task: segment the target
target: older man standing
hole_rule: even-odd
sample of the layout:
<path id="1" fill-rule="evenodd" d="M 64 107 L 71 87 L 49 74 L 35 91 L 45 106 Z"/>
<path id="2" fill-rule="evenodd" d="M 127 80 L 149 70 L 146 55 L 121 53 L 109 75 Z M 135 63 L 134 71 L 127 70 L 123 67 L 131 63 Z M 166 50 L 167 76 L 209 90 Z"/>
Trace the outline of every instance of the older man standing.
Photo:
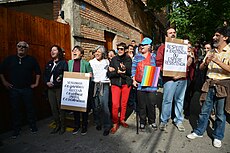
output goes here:
<path id="1" fill-rule="evenodd" d="M 161 130 L 164 131 L 166 130 L 167 123 L 171 116 L 172 106 L 173 100 L 175 103 L 175 117 L 173 121 L 180 132 L 186 131 L 182 123 L 184 118 L 183 115 L 183 107 L 185 92 L 187 85 L 187 81 L 185 77 L 184 78 L 180 76 L 176 76 L 174 77 L 163 77 L 163 81 L 164 83 L 163 87 L 164 89 L 163 94 L 163 98 L 161 115 L 160 120 L 161 120 L 160 127 Z M 165 46 L 164 44 L 159 47 L 159 48 L 157 52 L 156 60 L 157 66 L 161 67 L 161 70 L 163 70 L 164 54 L 165 50 Z M 176 38 L 176 32 L 174 28 L 168 28 L 166 31 L 166 37 L 175 38 Z"/>
<path id="2" fill-rule="evenodd" d="M 216 31 L 213 37 L 215 49 L 214 51 L 209 51 L 204 59 L 202 64 L 200 66 L 200 70 L 208 68 L 207 73 L 207 79 L 202 88 L 202 93 L 200 101 L 204 101 L 201 111 L 199 115 L 198 125 L 191 134 L 187 135 L 187 138 L 194 139 L 199 137 L 203 137 L 203 135 L 208 125 L 208 120 L 211 113 L 213 106 L 216 111 L 216 117 L 214 123 L 214 129 L 212 134 L 213 138 L 213 146 L 219 148 L 222 146 L 221 141 L 224 137 L 225 126 L 226 122 L 226 117 L 224 109 L 225 108 L 227 112 L 230 112 L 229 100 L 230 86 L 230 48 L 228 44 L 229 43 L 230 31 L 227 27 L 221 27 L 216 29 Z"/>
<path id="3" fill-rule="evenodd" d="M 38 63 L 34 57 L 27 55 L 29 47 L 29 45 L 24 41 L 20 41 L 17 45 L 17 55 L 13 55 L 6 58 L 3 62 L 0 71 L 0 75 L 3 85 L 9 90 L 10 104 L 11 102 L 13 117 L 12 115 L 13 121 L 13 133 L 12 138 L 17 138 L 17 137 L 20 133 L 20 115 L 19 111 L 20 107 L 20 100 L 22 100 L 23 101 L 27 112 L 27 116 L 30 127 L 30 129 L 32 133 L 36 133 L 38 130 L 36 126 L 35 110 L 33 104 L 33 93 L 32 89 L 38 86 L 41 73 L 40 67 L 39 67 Z M 36 76 L 35 83 L 33 81 L 33 75 L 34 71 Z M 9 76 L 6 79 L 5 76 Z"/>

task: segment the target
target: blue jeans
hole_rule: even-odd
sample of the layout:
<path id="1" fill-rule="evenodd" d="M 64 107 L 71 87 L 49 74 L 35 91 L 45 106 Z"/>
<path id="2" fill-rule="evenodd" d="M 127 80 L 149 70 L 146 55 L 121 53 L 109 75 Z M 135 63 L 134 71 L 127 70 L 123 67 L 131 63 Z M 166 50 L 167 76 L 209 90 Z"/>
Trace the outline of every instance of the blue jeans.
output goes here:
<path id="1" fill-rule="evenodd" d="M 32 128 L 36 128 L 36 124 L 35 111 L 33 103 L 33 92 L 31 88 L 25 88 L 21 89 L 15 88 L 11 88 L 9 92 L 10 101 L 12 109 L 13 129 L 14 131 L 18 131 L 20 130 L 20 126 L 21 122 L 20 123 L 21 117 L 20 108 L 20 101 L 22 100 L 25 106 L 27 114 L 27 119 L 29 123 L 31 129 Z"/>
<path id="2" fill-rule="evenodd" d="M 100 94 L 100 92 L 96 92 L 96 97 L 95 95 L 93 104 L 94 116 L 94 122 L 95 122 L 97 126 L 99 126 L 103 125 L 103 128 L 106 129 L 110 129 L 112 125 L 111 116 L 109 108 L 109 83 L 103 83 L 103 95 Z M 95 85 L 96 87 L 96 84 Z"/>
<path id="3" fill-rule="evenodd" d="M 222 140 L 224 137 L 225 125 L 226 121 L 226 117 L 224 112 L 225 98 L 219 98 L 215 96 L 216 92 L 214 87 L 211 88 L 210 87 L 207 95 L 206 100 L 203 104 L 201 111 L 201 112 L 199 115 L 198 125 L 197 126 L 195 130 L 194 128 L 194 132 L 198 135 L 203 135 L 207 127 L 209 118 L 211 111 L 213 108 L 213 106 L 215 106 L 216 114 L 216 118 L 214 124 L 214 129 L 213 134 L 212 134 L 214 139 Z"/>
<path id="4" fill-rule="evenodd" d="M 182 123 L 184 118 L 183 115 L 183 107 L 185 92 L 187 85 L 187 80 L 179 80 L 175 81 L 168 81 L 164 84 L 163 93 L 162 111 L 161 114 L 161 123 L 166 124 L 170 118 L 171 117 L 172 105 L 173 100 L 175 103 L 175 114 L 174 123 L 177 124 Z"/>

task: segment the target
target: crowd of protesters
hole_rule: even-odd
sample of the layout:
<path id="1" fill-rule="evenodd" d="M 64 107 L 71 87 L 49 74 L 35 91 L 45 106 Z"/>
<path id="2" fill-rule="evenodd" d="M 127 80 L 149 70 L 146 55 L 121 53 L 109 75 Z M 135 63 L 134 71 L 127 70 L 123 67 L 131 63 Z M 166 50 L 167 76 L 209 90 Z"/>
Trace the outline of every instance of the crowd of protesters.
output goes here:
<path id="1" fill-rule="evenodd" d="M 145 131 L 146 125 L 155 130 L 159 129 L 156 123 L 156 101 L 154 101 L 158 88 L 163 86 L 163 97 L 160 118 L 159 130 L 166 131 L 170 119 L 180 132 L 186 131 L 183 125 L 184 116 L 188 119 L 191 113 L 190 106 L 191 100 L 195 91 L 202 93 L 200 98 L 202 102 L 201 111 L 199 115 L 198 123 L 192 133 L 187 135 L 187 138 L 192 139 L 202 137 L 207 127 L 210 114 L 214 114 L 215 116 L 213 135 L 213 145 L 216 147 L 221 147 L 221 141 L 224 136 L 225 124 L 226 120 L 225 111 L 230 112 L 229 98 L 230 96 L 230 48 L 229 44 L 230 30 L 228 27 L 221 27 L 216 29 L 213 39 L 213 43 L 207 43 L 201 44 L 197 42 L 193 46 L 191 42 L 188 42 L 186 73 L 186 78 L 179 75 L 173 77 L 163 76 L 162 74 L 164 64 L 165 44 L 161 44 L 158 49 L 152 50 L 152 39 L 145 37 L 137 47 L 135 39 L 129 45 L 122 42 L 118 44 L 116 49 L 107 51 L 104 46 L 99 46 L 89 52 L 88 57 L 84 57 L 84 49 L 80 46 L 75 46 L 72 50 L 72 60 L 66 61 L 63 56 L 63 50 L 57 45 L 53 45 L 50 50 L 51 60 L 45 65 L 43 80 L 48 89 L 48 98 L 56 127 L 49 133 L 53 134 L 57 133 L 62 134 L 65 132 L 65 115 L 66 111 L 61 109 L 60 105 L 62 81 L 64 71 L 86 73 L 90 73 L 90 80 L 86 112 L 73 111 L 74 127 L 73 134 L 77 134 L 80 130 L 82 135 L 87 134 L 88 126 L 88 116 L 91 109 L 93 110 L 94 122 L 98 131 L 103 130 L 103 135 L 106 136 L 110 133 L 115 134 L 120 126 L 127 128 L 130 126 L 126 123 L 127 115 L 127 109 L 138 110 L 138 114 L 141 131 Z M 2 62 L 0 70 L 0 75 L 2 83 L 9 91 L 10 103 L 12 108 L 13 128 L 13 133 L 12 138 L 16 138 L 20 133 L 20 112 L 19 99 L 22 99 L 26 107 L 27 115 L 30 128 L 32 133 L 37 133 L 37 129 L 34 108 L 32 100 L 33 98 L 32 89 L 38 86 L 39 80 L 41 75 L 41 71 L 36 59 L 28 54 L 29 45 L 25 41 L 20 41 L 17 45 L 17 54 L 8 57 Z M 161 74 L 158 87 L 153 86 L 143 87 L 141 83 L 145 66 L 156 66 L 161 68 Z M 173 40 L 177 35 L 175 29 L 170 27 L 166 31 L 165 36 Z M 35 72 L 35 83 L 32 75 Z M 171 117 L 172 111 L 175 115 Z"/>

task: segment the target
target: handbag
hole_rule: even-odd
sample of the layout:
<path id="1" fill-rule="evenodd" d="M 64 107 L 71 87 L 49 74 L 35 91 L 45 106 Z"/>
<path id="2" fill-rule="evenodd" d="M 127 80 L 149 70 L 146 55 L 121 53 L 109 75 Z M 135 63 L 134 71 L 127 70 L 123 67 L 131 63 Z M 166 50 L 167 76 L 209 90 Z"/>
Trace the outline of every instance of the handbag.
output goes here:
<path id="1" fill-rule="evenodd" d="M 151 55 L 152 54 L 148 53 L 147 57 L 143 60 L 137 64 L 135 76 L 135 80 L 140 83 L 142 80 L 143 75 L 144 71 L 144 67 L 147 66 L 151 65 Z"/>

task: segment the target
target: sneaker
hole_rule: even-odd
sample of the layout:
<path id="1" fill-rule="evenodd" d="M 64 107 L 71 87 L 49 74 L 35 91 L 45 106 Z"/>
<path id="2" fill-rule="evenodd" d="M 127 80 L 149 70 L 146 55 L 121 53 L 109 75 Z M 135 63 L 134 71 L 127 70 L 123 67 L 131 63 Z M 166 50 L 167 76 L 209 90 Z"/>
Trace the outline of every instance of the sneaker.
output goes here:
<path id="1" fill-rule="evenodd" d="M 85 127 L 83 127 L 81 131 L 81 135 L 83 136 L 87 134 L 87 128 Z"/>
<path id="2" fill-rule="evenodd" d="M 30 129 L 30 130 L 32 134 L 36 134 L 38 131 L 37 127 L 34 127 Z"/>
<path id="3" fill-rule="evenodd" d="M 159 127 L 161 131 L 166 131 L 166 126 L 168 125 L 164 123 L 160 123 L 160 127 Z"/>
<path id="4" fill-rule="evenodd" d="M 193 133 L 187 135 L 187 138 L 192 139 L 203 137 L 201 134 L 201 136 L 197 135 L 194 131 Z"/>
<path id="5" fill-rule="evenodd" d="M 12 139 L 16 139 L 20 134 L 20 131 L 14 131 L 11 137 Z"/>
<path id="6" fill-rule="evenodd" d="M 140 124 L 140 130 L 144 132 L 145 130 L 145 125 L 144 124 Z"/>
<path id="7" fill-rule="evenodd" d="M 149 125 L 150 128 L 154 130 L 157 130 L 157 126 L 156 123 L 153 123 Z"/>
<path id="8" fill-rule="evenodd" d="M 213 145 L 214 147 L 219 148 L 221 147 L 221 140 L 215 139 L 214 138 Z"/>
<path id="9" fill-rule="evenodd" d="M 185 129 L 182 123 L 178 123 L 180 124 L 176 124 L 176 126 L 178 130 L 178 131 L 183 132 L 185 131 Z"/>
<path id="10" fill-rule="evenodd" d="M 78 127 L 74 128 L 74 130 L 72 132 L 73 135 L 77 134 L 80 130 L 80 129 L 81 128 Z"/>

